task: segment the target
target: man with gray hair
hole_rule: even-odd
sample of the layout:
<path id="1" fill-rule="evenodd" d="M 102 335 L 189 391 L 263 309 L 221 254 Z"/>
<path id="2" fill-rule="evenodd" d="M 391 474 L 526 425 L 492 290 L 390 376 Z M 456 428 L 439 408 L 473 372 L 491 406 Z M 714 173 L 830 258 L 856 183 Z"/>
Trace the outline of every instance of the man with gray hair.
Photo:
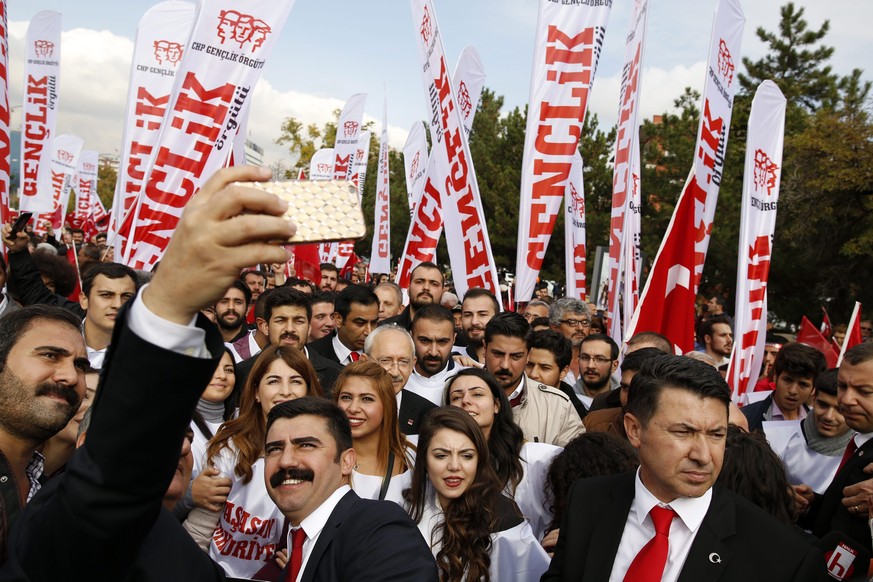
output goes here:
<path id="1" fill-rule="evenodd" d="M 393 282 L 385 281 L 374 288 L 375 293 L 379 299 L 379 310 L 378 321 L 380 323 L 386 319 L 399 315 L 403 309 L 403 296 L 401 288 Z"/>
<path id="2" fill-rule="evenodd" d="M 578 299 L 567 296 L 554 302 L 549 309 L 549 318 L 552 329 L 560 333 L 571 342 L 572 356 L 570 370 L 563 381 L 574 386 L 580 374 L 579 365 L 579 359 L 581 344 L 590 331 L 591 321 L 587 304 Z"/>
<path id="3" fill-rule="evenodd" d="M 426 413 L 436 406 L 426 398 L 404 389 L 411 375 L 416 361 L 415 354 L 415 346 L 411 335 L 403 328 L 393 325 L 385 325 L 377 328 L 367 337 L 364 347 L 364 357 L 379 364 L 391 377 L 397 400 L 398 420 L 401 432 L 407 435 L 418 434 L 418 429 Z"/>

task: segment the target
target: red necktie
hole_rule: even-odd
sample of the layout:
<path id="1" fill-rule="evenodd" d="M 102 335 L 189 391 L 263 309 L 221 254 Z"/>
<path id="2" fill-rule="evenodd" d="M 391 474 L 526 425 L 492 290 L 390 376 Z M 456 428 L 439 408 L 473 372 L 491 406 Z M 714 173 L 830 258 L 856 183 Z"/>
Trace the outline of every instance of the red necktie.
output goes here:
<path id="1" fill-rule="evenodd" d="M 656 506 L 651 509 L 650 513 L 656 532 L 654 537 L 641 549 L 632 562 L 624 578 L 624 582 L 659 582 L 662 577 L 668 555 L 670 526 L 676 514 L 673 509 Z"/>
<path id="2" fill-rule="evenodd" d="M 360 357 L 359 353 L 355 351 L 351 351 L 353 352 L 350 352 L 350 358 L 353 363 L 358 361 Z"/>
<path id="3" fill-rule="evenodd" d="M 845 451 L 838 468 L 838 473 L 847 462 L 854 454 L 857 450 L 857 445 L 853 437 L 848 443 L 846 447 Z"/>
<path id="4" fill-rule="evenodd" d="M 303 544 L 306 538 L 306 534 L 302 528 L 292 529 L 292 549 L 286 582 L 296 582 L 299 573 L 301 568 L 303 555 Z"/>

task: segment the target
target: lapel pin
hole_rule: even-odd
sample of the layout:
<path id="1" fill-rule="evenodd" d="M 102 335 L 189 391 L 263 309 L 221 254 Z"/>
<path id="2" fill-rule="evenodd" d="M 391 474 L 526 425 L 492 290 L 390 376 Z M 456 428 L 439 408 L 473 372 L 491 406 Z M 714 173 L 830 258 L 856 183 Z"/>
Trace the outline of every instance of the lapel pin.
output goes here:
<path id="1" fill-rule="evenodd" d="M 709 555 L 709 561 L 714 564 L 720 564 L 722 561 L 718 553 L 712 553 L 710 554 Z"/>

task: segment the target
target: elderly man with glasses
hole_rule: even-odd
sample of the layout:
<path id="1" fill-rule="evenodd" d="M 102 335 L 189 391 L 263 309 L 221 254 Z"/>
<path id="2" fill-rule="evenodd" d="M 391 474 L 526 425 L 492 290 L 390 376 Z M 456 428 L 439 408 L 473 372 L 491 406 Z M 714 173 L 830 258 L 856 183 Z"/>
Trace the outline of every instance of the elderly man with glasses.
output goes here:
<path id="1" fill-rule="evenodd" d="M 572 354 L 570 369 L 564 381 L 571 385 L 575 385 L 580 375 L 579 358 L 581 342 L 590 333 L 591 319 L 587 304 L 578 299 L 570 297 L 564 297 L 554 302 L 549 308 L 549 317 L 551 328 L 560 333 L 571 342 Z"/>

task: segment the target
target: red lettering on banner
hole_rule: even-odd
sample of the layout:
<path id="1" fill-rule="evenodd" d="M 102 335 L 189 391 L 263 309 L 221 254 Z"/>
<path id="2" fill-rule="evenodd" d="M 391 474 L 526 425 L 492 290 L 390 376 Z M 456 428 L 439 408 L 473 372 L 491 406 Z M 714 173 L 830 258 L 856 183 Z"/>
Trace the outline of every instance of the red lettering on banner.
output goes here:
<path id="1" fill-rule="evenodd" d="M 145 176 L 145 170 L 148 159 L 151 154 L 153 147 L 149 145 L 142 144 L 138 142 L 132 142 L 126 169 L 128 179 L 125 190 L 126 194 L 135 194 L 139 192 L 141 188 L 141 183 Z M 125 202 L 125 210 L 129 209 L 129 207 L 134 198 L 132 197 L 126 197 Z"/>
<path id="2" fill-rule="evenodd" d="M 398 267 L 398 277 L 397 284 L 402 288 L 408 288 L 411 271 L 414 265 L 423 262 L 432 260 L 435 255 L 438 240 L 443 224 L 443 219 L 439 201 L 440 195 L 429 176 L 424 186 L 420 200 L 415 209 L 405 252 Z"/>
<path id="3" fill-rule="evenodd" d="M 529 235 L 531 239 L 529 245 L 526 260 L 529 267 L 535 270 L 539 270 L 543 262 L 547 239 L 551 235 L 554 225 L 556 215 L 549 211 L 548 204 L 541 201 L 548 198 L 558 201 L 563 197 L 571 167 L 570 163 L 549 162 L 539 159 L 534 159 L 533 175 L 538 176 L 548 175 L 533 184 L 530 212 Z"/>
<path id="4" fill-rule="evenodd" d="M 28 75 L 27 81 L 26 96 L 27 103 L 36 105 L 36 109 L 26 109 L 24 123 L 24 167 L 21 187 L 23 196 L 35 196 L 37 192 L 37 181 L 39 164 L 45 144 L 49 138 L 49 130 L 46 126 L 48 113 L 48 76 L 35 79 L 32 75 Z"/>
<path id="5" fill-rule="evenodd" d="M 154 247 L 143 253 L 138 252 L 132 262 L 136 269 L 147 267 L 163 252 L 178 222 L 181 210 L 195 191 L 229 110 L 235 89 L 233 84 L 225 84 L 210 90 L 205 89 L 197 79 L 193 72 L 189 72 L 184 80 L 178 97 L 170 114 L 170 122 L 168 127 L 193 137 L 195 141 L 185 138 L 173 141 L 173 145 L 184 149 L 190 156 L 174 152 L 167 146 L 161 147 L 157 153 L 153 169 L 146 186 L 135 235 L 137 244 Z M 167 209 L 180 209 L 171 214 Z"/>
<path id="6" fill-rule="evenodd" d="M 335 155 L 335 162 L 334 179 L 344 179 L 348 176 L 351 156 L 350 154 L 346 156 Z"/>
<path id="7" fill-rule="evenodd" d="M 135 123 L 136 127 L 144 128 L 150 131 L 155 131 L 160 129 L 160 125 L 169 102 L 169 95 L 161 97 L 154 97 L 143 87 L 139 87 L 137 91 L 137 96 L 134 113 Z"/>
<path id="8" fill-rule="evenodd" d="M 698 151 L 698 156 L 703 162 L 704 166 L 710 170 L 713 170 L 715 166 L 715 157 L 724 127 L 724 122 L 722 118 L 713 119 L 711 114 L 709 100 L 704 101 L 704 109 L 702 121 L 701 136 L 702 143 Z M 711 181 L 712 175 L 710 171 L 705 178 L 708 185 Z M 704 151 L 703 144 L 707 145 L 710 151 Z"/>

